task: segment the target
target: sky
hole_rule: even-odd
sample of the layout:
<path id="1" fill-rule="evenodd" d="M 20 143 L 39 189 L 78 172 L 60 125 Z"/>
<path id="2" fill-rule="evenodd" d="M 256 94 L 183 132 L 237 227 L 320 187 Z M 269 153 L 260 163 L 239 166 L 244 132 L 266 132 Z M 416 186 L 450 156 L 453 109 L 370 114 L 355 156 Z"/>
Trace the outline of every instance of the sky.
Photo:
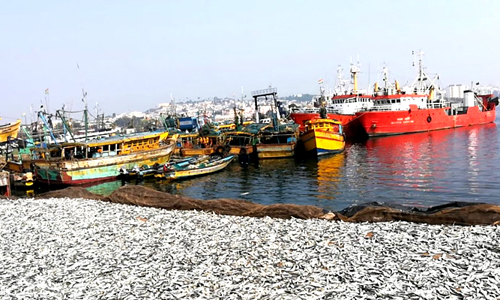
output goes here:
<path id="1" fill-rule="evenodd" d="M 99 1 L 12 1 L 0 0 L 0 86 L 3 91 L 0 95 L 0 124 L 18 119 L 30 120 L 43 103 L 50 112 L 63 108 L 75 111 L 83 109 L 82 90 L 86 91 L 88 107 L 93 113 L 98 102 L 99 113 L 111 114 L 147 110 L 165 102 L 212 97 L 241 97 L 241 92 L 250 99 L 251 91 L 274 86 L 280 96 L 319 92 L 318 80 L 323 78 L 327 86 L 334 86 L 338 65 L 342 66 L 347 78 L 350 63 L 359 60 L 361 70 L 358 77 L 362 88 L 381 80 L 382 66 L 388 67 L 391 80 L 397 79 L 401 83 L 411 82 L 415 76 L 412 52 L 422 50 L 427 74 L 439 74 L 442 88 L 450 84 L 468 84 L 473 81 L 483 84 L 500 84 L 497 74 L 500 69 L 499 40 L 500 24 L 499 19 L 500 1 L 422 0 L 393 1 L 389 0 L 321 1 L 268 0 L 236 1 L 201 0 Z"/>

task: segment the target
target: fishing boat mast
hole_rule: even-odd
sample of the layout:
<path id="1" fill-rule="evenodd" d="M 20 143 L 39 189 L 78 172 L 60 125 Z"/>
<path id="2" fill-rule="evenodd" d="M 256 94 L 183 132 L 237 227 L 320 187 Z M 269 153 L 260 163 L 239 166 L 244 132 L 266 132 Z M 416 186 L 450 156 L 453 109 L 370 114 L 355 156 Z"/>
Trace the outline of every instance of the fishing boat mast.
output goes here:
<path id="1" fill-rule="evenodd" d="M 86 99 L 87 93 L 87 91 L 86 93 L 82 87 L 82 96 L 83 94 L 82 103 L 83 101 L 85 105 L 84 108 L 84 114 L 85 138 L 85 142 L 89 141 L 88 140 L 88 107 Z"/>
<path id="2" fill-rule="evenodd" d="M 267 89 L 252 91 L 252 97 L 254 98 L 256 119 L 256 123 L 259 123 L 259 112 L 258 107 L 259 109 L 258 103 L 258 99 L 263 97 L 267 101 L 269 96 L 273 102 L 274 107 L 277 107 L 277 88 L 270 87 Z M 279 110 L 277 113 L 277 119 L 279 120 L 280 119 Z"/>
<path id="3" fill-rule="evenodd" d="M 62 123 L 63 129 L 63 135 L 66 141 L 67 141 L 66 134 L 66 132 L 69 133 L 73 142 L 77 142 L 76 141 L 73 134 L 71 129 L 69 126 L 65 116 L 65 107 L 64 104 L 61 110 L 56 110 L 56 116 L 60 118 Z"/>
<path id="4" fill-rule="evenodd" d="M 327 118 L 327 114 L 325 106 L 326 101 L 325 96 L 325 90 L 323 84 L 323 80 L 321 80 L 319 81 L 320 89 L 320 111 L 319 109 L 320 117 L 321 119 L 325 119 Z"/>

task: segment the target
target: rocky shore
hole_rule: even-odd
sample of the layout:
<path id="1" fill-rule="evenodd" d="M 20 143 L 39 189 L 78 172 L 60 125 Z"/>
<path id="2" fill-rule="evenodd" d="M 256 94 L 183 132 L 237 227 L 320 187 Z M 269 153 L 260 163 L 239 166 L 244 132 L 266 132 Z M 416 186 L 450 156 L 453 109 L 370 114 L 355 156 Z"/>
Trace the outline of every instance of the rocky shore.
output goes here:
<path id="1" fill-rule="evenodd" d="M 307 208 L 308 213 L 295 217 L 285 208 L 276 209 L 283 218 L 234 216 L 228 211 L 224 214 L 183 208 L 184 201 L 177 202 L 178 209 L 169 210 L 153 207 L 113 203 L 112 198 L 92 200 L 82 198 L 48 197 L 41 199 L 0 200 L 2 222 L 0 233 L 0 299 L 305 299 L 497 299 L 500 295 L 500 226 L 471 226 L 433 225 L 401 221 L 393 222 L 359 223 L 327 220 L 318 217 L 332 215 L 313 208 Z M 306 218 L 308 214 L 317 214 L 318 218 Z M 151 197 L 143 197 L 143 201 L 153 201 Z M 253 211 L 263 213 L 265 207 Z"/>

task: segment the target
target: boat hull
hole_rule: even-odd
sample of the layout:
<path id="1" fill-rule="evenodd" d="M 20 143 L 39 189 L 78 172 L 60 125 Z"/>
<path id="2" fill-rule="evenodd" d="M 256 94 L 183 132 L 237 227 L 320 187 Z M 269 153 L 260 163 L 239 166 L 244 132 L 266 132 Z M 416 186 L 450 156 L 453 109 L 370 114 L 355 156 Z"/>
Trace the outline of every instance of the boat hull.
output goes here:
<path id="1" fill-rule="evenodd" d="M 9 138 L 9 136 L 12 140 L 17 138 L 21 123 L 21 120 L 17 120 L 16 122 L 3 125 L 0 126 L 0 143 L 7 142 Z"/>
<path id="2" fill-rule="evenodd" d="M 285 158 L 289 158 L 295 155 L 296 142 L 293 143 L 277 144 L 257 144 L 256 149 L 257 155 L 259 159 Z"/>
<path id="3" fill-rule="evenodd" d="M 320 129 L 316 129 L 305 132 L 301 137 L 301 141 L 303 142 L 304 148 L 306 152 L 319 156 L 323 155 L 339 153 L 345 149 L 345 142 L 343 136 L 335 133 Z"/>
<path id="4" fill-rule="evenodd" d="M 379 111 L 359 112 L 356 115 L 361 126 L 369 137 L 403 134 L 454 128 L 491 123 L 496 119 L 496 112 L 495 108 L 487 111 L 481 111 L 478 106 L 467 107 L 467 112 L 462 114 L 448 115 L 447 108 L 421 109 L 398 111 Z"/>
<path id="5" fill-rule="evenodd" d="M 179 151 L 180 156 L 185 157 L 197 156 L 202 155 L 210 155 L 214 153 L 215 152 L 215 148 L 213 147 L 209 147 L 211 148 L 181 148 Z"/>
<path id="6" fill-rule="evenodd" d="M 352 140 L 365 139 L 366 135 L 356 115 L 352 115 L 336 114 L 328 113 L 327 116 L 328 119 L 336 120 L 340 121 L 343 127 L 344 132 L 346 140 Z M 305 131 L 305 123 L 310 120 L 320 119 L 319 113 L 293 113 L 289 116 L 294 120 L 295 123 L 299 125 L 300 131 Z"/>
<path id="7" fill-rule="evenodd" d="M 169 161 L 175 147 L 175 143 L 171 143 L 158 149 L 136 152 L 130 154 L 78 160 L 78 159 L 67 161 L 52 161 L 38 160 L 34 161 L 37 181 L 44 184 L 59 185 L 80 185 L 116 179 L 120 175 L 119 170 L 121 168 L 131 169 L 135 166 L 146 166 L 151 167 L 156 164 L 159 165 L 164 164 Z"/>
<path id="8" fill-rule="evenodd" d="M 244 154 L 248 154 L 248 155 L 253 153 L 254 148 L 252 145 L 240 146 L 235 146 L 231 145 L 231 146 L 229 154 L 235 155 Z"/>
<path id="9" fill-rule="evenodd" d="M 231 163 L 235 156 L 232 155 L 221 159 L 221 161 L 214 165 L 209 166 L 201 168 L 196 168 L 183 170 L 179 170 L 173 171 L 169 173 L 165 173 L 158 177 L 162 178 L 166 178 L 170 180 L 175 180 L 186 179 L 194 177 L 201 176 L 209 174 L 220 171 L 227 167 Z"/>

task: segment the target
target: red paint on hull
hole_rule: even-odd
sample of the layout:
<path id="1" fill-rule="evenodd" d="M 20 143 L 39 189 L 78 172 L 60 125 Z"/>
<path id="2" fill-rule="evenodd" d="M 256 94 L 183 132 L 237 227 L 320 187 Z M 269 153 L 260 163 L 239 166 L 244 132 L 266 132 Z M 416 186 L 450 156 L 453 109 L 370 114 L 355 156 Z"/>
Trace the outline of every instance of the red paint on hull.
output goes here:
<path id="1" fill-rule="evenodd" d="M 56 186 L 65 186 L 63 187 L 69 186 L 80 185 L 78 186 L 92 185 L 96 183 L 100 183 L 117 180 L 118 176 L 103 177 L 91 179 L 75 180 L 68 176 L 65 176 L 66 179 L 62 179 L 58 177 L 56 180 L 46 180 L 38 178 L 37 177 L 37 182 L 44 184 Z"/>
<path id="2" fill-rule="evenodd" d="M 478 106 L 468 107 L 466 114 L 448 115 L 446 108 L 426 109 L 421 109 L 405 111 L 378 111 L 360 112 L 356 113 L 357 119 L 361 126 L 368 136 L 379 136 L 412 133 L 454 128 L 468 126 L 491 123 L 496 119 L 496 111 L 494 105 L 491 110 L 485 111 L 481 111 Z"/>
<path id="3" fill-rule="evenodd" d="M 341 122 L 343 127 L 343 131 L 345 135 L 346 140 L 352 140 L 366 137 L 363 129 L 360 124 L 356 115 L 347 115 L 327 113 L 327 119 L 337 120 Z M 299 125 L 300 131 L 305 131 L 305 122 L 314 119 L 319 119 L 320 117 L 319 113 L 291 113 L 290 117 L 291 117 L 294 122 Z"/>

